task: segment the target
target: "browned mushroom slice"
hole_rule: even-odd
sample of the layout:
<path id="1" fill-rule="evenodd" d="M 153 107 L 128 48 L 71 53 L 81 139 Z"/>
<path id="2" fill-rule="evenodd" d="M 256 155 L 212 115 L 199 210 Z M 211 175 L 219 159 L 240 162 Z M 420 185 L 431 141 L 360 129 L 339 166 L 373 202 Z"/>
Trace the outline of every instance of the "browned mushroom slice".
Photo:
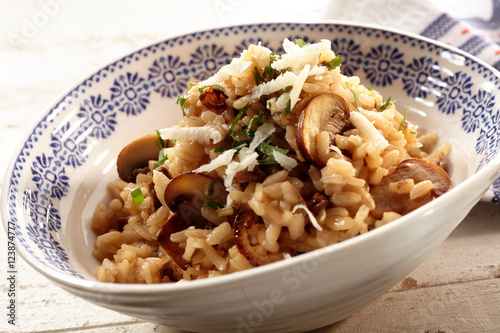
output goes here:
<path id="1" fill-rule="evenodd" d="M 159 153 L 159 149 L 157 145 L 158 136 L 156 134 L 152 134 L 140 138 L 133 141 L 123 148 L 117 158 L 117 169 L 119 177 L 126 182 L 131 182 L 135 181 L 135 170 L 147 167 L 149 161 L 158 159 Z"/>
<path id="2" fill-rule="evenodd" d="M 317 166 L 322 167 L 322 162 L 318 155 L 316 140 L 318 134 L 324 131 L 328 132 L 330 137 L 330 141 L 333 142 L 335 135 L 341 133 L 348 122 L 349 116 L 350 115 L 348 106 L 344 99 L 336 94 L 325 93 L 316 96 L 308 102 L 300 113 L 296 127 L 297 129 L 297 145 L 302 156 L 309 162 Z"/>
<path id="3" fill-rule="evenodd" d="M 165 202 L 170 209 L 175 212 L 180 211 L 186 220 L 192 220 L 193 225 L 197 227 L 203 228 L 204 222 L 198 222 L 202 219 L 200 211 L 203 205 L 223 206 L 226 204 L 227 192 L 222 184 L 205 174 L 193 173 L 185 173 L 173 178 L 166 188 L 164 195 Z"/>
<path id="4" fill-rule="evenodd" d="M 189 224 L 178 211 L 171 216 L 163 226 L 158 235 L 157 240 L 159 244 L 168 254 L 177 265 L 185 270 L 187 268 L 188 262 L 183 259 L 184 249 L 180 247 L 178 243 L 171 241 L 171 235 L 177 232 L 184 230 L 189 227 Z"/>
<path id="5" fill-rule="evenodd" d="M 199 98 L 200 102 L 207 108 L 213 110 L 222 110 L 226 109 L 226 105 L 225 101 L 227 98 L 227 96 L 222 90 L 215 87 L 208 87 L 204 88 Z"/>
<path id="6" fill-rule="evenodd" d="M 186 173 L 173 178 L 166 188 L 164 197 L 167 205 L 174 213 L 164 224 L 158 236 L 158 241 L 160 245 L 181 268 L 186 269 L 188 263 L 182 258 L 185 249 L 180 247 L 178 243 L 171 241 L 170 236 L 174 233 L 193 227 L 200 229 L 211 229 L 215 226 L 201 215 L 201 207 L 204 205 L 224 206 L 227 198 L 227 192 L 222 184 L 205 174 L 190 173 Z"/>
<path id="7" fill-rule="evenodd" d="M 446 171 L 436 165 L 421 159 L 414 158 L 402 161 L 394 171 L 382 178 L 381 182 L 373 186 L 370 192 L 375 201 L 375 208 L 372 212 L 373 216 L 381 217 L 384 212 L 393 211 L 400 214 L 406 214 L 414 210 L 447 192 L 452 188 L 452 183 Z M 425 195 L 412 199 L 410 198 L 409 194 L 404 193 L 400 194 L 391 189 L 390 184 L 393 183 L 404 182 L 411 179 L 417 184 L 427 180 L 432 182 L 433 187 L 431 191 Z"/>
<path id="8" fill-rule="evenodd" d="M 274 253 L 270 253 L 266 251 L 260 251 L 257 247 L 252 245 L 250 239 L 249 230 L 259 221 L 259 217 L 253 213 L 247 211 L 243 211 L 236 216 L 234 222 L 234 239 L 240 253 L 244 255 L 253 266 L 260 266 L 284 259 L 284 252 Z"/>

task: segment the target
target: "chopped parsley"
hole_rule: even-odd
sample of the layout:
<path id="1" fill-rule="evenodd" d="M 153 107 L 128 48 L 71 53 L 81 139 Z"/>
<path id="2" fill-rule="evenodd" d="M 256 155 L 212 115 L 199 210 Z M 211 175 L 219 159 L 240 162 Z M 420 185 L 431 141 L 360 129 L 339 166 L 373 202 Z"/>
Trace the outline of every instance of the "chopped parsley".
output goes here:
<path id="1" fill-rule="evenodd" d="M 225 93 L 225 89 L 221 86 L 217 84 L 212 84 L 214 85 L 210 85 L 198 88 L 198 91 L 201 93 L 203 93 L 203 90 L 206 88 L 212 87 L 217 89 L 223 92 L 224 93 Z"/>
<path id="2" fill-rule="evenodd" d="M 390 95 L 386 101 L 381 105 L 379 110 L 382 111 L 383 111 L 395 103 L 399 101 L 397 100 L 392 100 L 392 95 Z"/>
<path id="3" fill-rule="evenodd" d="M 406 107 L 403 119 L 400 124 L 399 129 L 400 132 L 402 129 L 402 127 L 407 117 L 409 105 L 409 103 Z"/>
<path id="4" fill-rule="evenodd" d="M 223 208 L 224 206 L 223 204 L 217 201 L 211 200 L 206 200 L 205 202 L 204 200 L 203 206 L 207 206 L 213 209 Z"/>
<path id="5" fill-rule="evenodd" d="M 209 185 L 209 189 L 208 194 L 210 197 L 213 196 L 214 192 L 214 188 L 216 184 L 215 180 L 214 182 L 213 180 Z"/>
<path id="6" fill-rule="evenodd" d="M 185 102 L 189 97 L 189 95 L 179 95 L 176 101 L 176 104 L 180 105 L 181 109 L 183 113 L 183 116 L 185 116 L 185 112 L 183 106 Z"/>
<path id="7" fill-rule="evenodd" d="M 165 148 L 162 148 L 159 153 L 158 162 L 155 163 L 153 167 L 153 169 L 155 169 L 162 165 L 167 159 L 168 161 L 168 157 L 165 153 Z"/>
<path id="8" fill-rule="evenodd" d="M 264 125 L 262 119 L 265 113 L 265 112 L 261 107 L 259 110 L 259 114 L 258 116 L 254 116 L 250 121 L 247 127 L 246 128 L 246 133 L 245 133 L 249 138 L 252 137 L 255 132 L 252 128 L 255 123 L 258 126 Z"/>
<path id="9" fill-rule="evenodd" d="M 250 141 L 233 141 L 232 145 L 230 146 L 220 146 L 215 148 L 214 151 L 215 152 L 222 152 L 226 151 L 230 149 L 235 149 L 236 151 L 233 156 L 232 159 L 236 158 L 236 157 L 241 149 L 245 147 L 249 146 Z"/>
<path id="10" fill-rule="evenodd" d="M 352 94 L 353 94 L 357 109 L 358 109 L 358 112 L 361 108 L 362 110 L 361 104 L 357 95 L 347 82 L 346 83 L 347 87 L 348 87 Z"/>
<path id="11" fill-rule="evenodd" d="M 266 82 L 264 78 L 261 75 L 256 65 L 254 68 L 253 75 L 255 80 L 255 84 L 258 85 L 262 83 Z"/>
<path id="12" fill-rule="evenodd" d="M 155 130 L 158 138 L 156 143 L 159 150 L 163 149 L 164 148 L 168 147 L 169 142 L 168 141 L 170 140 L 163 140 L 159 131 L 157 130 Z"/>
<path id="13" fill-rule="evenodd" d="M 326 65 L 326 67 L 330 70 L 332 70 L 340 66 L 342 62 L 342 60 L 338 54 L 336 57 L 329 61 Z"/>
<path id="14" fill-rule="evenodd" d="M 271 145 L 265 142 L 262 142 L 257 149 L 264 155 L 268 157 L 258 160 L 259 165 L 277 165 L 278 163 L 275 159 L 273 154 L 274 150 L 286 155 L 288 154 L 288 150 Z"/>
<path id="15" fill-rule="evenodd" d="M 277 60 L 275 54 L 271 53 L 269 57 L 270 57 L 269 63 L 270 64 L 263 68 L 263 72 L 262 75 L 256 65 L 254 68 L 253 73 L 253 74 L 256 85 L 270 81 L 274 79 L 275 77 L 275 71 L 273 67 L 271 66 L 273 62 Z"/>
<path id="16" fill-rule="evenodd" d="M 249 104 L 246 105 L 241 109 L 233 121 L 229 130 L 224 139 L 225 140 L 229 137 L 230 137 L 236 125 L 243 115 L 248 109 L 249 108 Z"/>
<path id="17" fill-rule="evenodd" d="M 162 165 L 168 158 L 168 157 L 165 153 L 165 149 L 169 147 L 170 141 L 171 140 L 163 140 L 158 130 L 156 130 L 156 133 L 158 138 L 156 142 L 157 146 L 159 150 L 158 162 L 154 164 L 153 170 L 154 169 L 155 169 Z M 175 144 L 175 140 L 173 140 L 172 143 Z"/>
<path id="18" fill-rule="evenodd" d="M 311 45 L 311 43 L 308 43 L 301 39 L 295 39 L 295 43 L 300 47 L 305 47 L 303 46 Z"/>
<path id="19" fill-rule="evenodd" d="M 285 115 L 287 116 L 291 116 L 291 99 L 289 99 L 286 104 L 285 109 Z"/>
<path id="20" fill-rule="evenodd" d="M 133 203 L 133 204 L 138 205 L 143 204 L 141 203 L 145 200 L 144 199 L 142 192 L 140 188 L 137 188 L 130 193 L 132 197 Z"/>

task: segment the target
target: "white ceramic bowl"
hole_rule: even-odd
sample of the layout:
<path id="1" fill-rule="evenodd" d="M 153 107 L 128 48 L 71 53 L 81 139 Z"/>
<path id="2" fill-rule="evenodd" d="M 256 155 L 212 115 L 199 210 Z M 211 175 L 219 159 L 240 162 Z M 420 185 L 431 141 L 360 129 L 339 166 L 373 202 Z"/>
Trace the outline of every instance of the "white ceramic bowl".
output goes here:
<path id="1" fill-rule="evenodd" d="M 299 24 L 279 23 L 229 27 L 195 33 L 167 40 L 130 54 L 95 73 L 65 94 L 44 112 L 15 154 L 7 173 L 2 195 L 2 216 L 6 229 L 15 225 L 18 252 L 33 267 L 63 288 L 93 303 L 139 318 L 193 331 L 303 331 L 323 326 L 345 318 L 376 299 L 406 276 L 449 235 L 500 174 L 500 147 L 499 74 L 488 65 L 458 50 L 415 36 L 368 26 L 357 26 L 341 23 Z M 343 73 L 359 75 L 364 85 L 377 89 L 385 96 L 393 95 L 401 105 L 410 104 L 409 120 L 418 122 L 424 129 L 437 132 L 442 140 L 452 142 L 451 175 L 455 188 L 440 198 L 388 225 L 338 244 L 284 261 L 213 279 L 162 285 L 121 285 L 96 282 L 94 274 L 97 263 L 91 254 L 95 237 L 90 228 L 90 220 L 97 202 L 105 198 L 105 183 L 117 179 L 115 161 L 118 152 L 132 139 L 177 122 L 182 116 L 175 98 L 187 89 L 189 81 L 206 78 L 252 43 L 260 42 L 279 52 L 284 37 L 309 41 L 331 39 L 334 51 L 343 58 Z M 500 198 L 500 183 L 498 179 L 489 190 L 489 200 L 498 202 Z"/>

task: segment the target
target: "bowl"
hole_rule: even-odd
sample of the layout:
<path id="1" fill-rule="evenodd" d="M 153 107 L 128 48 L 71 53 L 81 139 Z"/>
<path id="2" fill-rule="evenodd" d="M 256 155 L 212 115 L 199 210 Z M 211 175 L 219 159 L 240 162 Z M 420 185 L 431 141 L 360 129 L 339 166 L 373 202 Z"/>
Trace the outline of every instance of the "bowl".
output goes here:
<path id="1" fill-rule="evenodd" d="M 137 318 L 191 331 L 273 331 L 303 331 L 325 326 L 347 317 L 374 301 L 410 273 L 442 242 L 486 193 L 489 201 L 500 202 L 500 112 L 498 107 L 500 80 L 499 73 L 483 62 L 454 48 L 418 36 L 373 26 L 334 22 L 312 24 L 278 23 L 234 26 L 198 32 L 166 40 L 134 52 L 99 70 L 62 95 L 42 114 L 13 156 L 2 190 L 2 219 L 10 240 L 16 238 L 15 249 L 29 264 L 62 288 L 93 303 Z M 91 254 L 96 237 L 91 230 L 90 221 L 95 207 L 106 195 L 106 184 L 117 179 L 115 164 L 118 152 L 134 138 L 151 133 L 154 129 L 175 124 L 182 116 L 175 99 L 188 89 L 190 81 L 205 79 L 251 44 L 259 42 L 277 52 L 282 52 L 281 42 L 286 38 L 308 41 L 331 40 L 333 50 L 343 58 L 343 74 L 360 76 L 362 84 L 376 89 L 384 96 L 394 95 L 403 105 L 410 104 L 408 119 L 417 122 L 423 130 L 435 132 L 452 146 L 450 175 L 455 187 L 443 196 L 395 221 L 367 233 L 334 245 L 279 262 L 211 279 L 156 285 L 107 284 L 95 281 L 95 267 L 98 263 Z"/>

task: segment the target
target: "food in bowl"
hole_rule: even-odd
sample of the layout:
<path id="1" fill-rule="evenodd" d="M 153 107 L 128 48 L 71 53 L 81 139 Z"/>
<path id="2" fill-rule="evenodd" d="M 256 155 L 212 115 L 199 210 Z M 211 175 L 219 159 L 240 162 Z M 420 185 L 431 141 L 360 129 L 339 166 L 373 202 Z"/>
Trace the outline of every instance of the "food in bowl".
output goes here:
<path id="1" fill-rule="evenodd" d="M 340 72 L 341 60 L 332 50 L 327 39 L 314 44 L 284 39 L 281 56 L 261 45 L 252 45 L 208 79 L 192 83 L 190 89 L 177 99 L 184 117 L 177 125 L 133 141 L 120 152 L 117 161 L 117 170 L 121 180 L 108 185 L 111 201 L 97 206 L 92 221 L 92 228 L 98 235 L 93 254 L 101 263 L 96 270 L 98 281 L 125 283 L 159 283 L 200 279 L 244 270 L 281 260 L 346 240 L 388 223 L 420 207 L 451 189 L 452 183 L 446 172 L 450 144 L 437 145 L 436 134 L 419 134 L 417 125 L 406 120 L 408 105 L 403 113 L 397 111 L 393 97 L 383 98 L 377 91 L 363 86 L 357 76 L 347 77 Z"/>

